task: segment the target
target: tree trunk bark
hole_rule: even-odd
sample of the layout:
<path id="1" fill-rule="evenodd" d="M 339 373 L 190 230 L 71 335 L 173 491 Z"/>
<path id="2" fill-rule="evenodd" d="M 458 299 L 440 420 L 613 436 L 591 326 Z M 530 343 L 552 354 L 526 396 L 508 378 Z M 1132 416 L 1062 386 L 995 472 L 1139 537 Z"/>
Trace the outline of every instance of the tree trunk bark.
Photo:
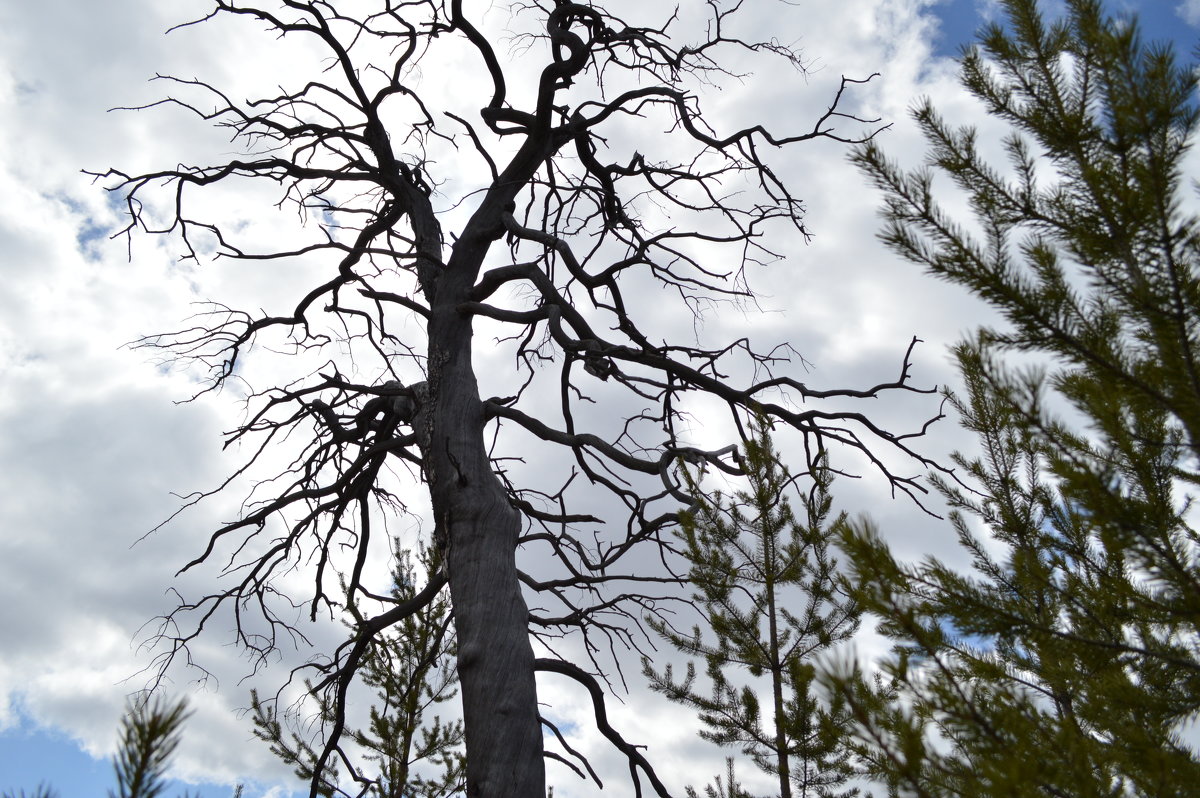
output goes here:
<path id="1" fill-rule="evenodd" d="M 472 319 L 456 309 L 466 299 L 490 242 L 488 235 L 471 242 L 466 234 L 455 245 L 451 260 L 438 280 L 430 323 L 429 381 L 424 418 L 427 452 L 425 457 L 435 517 L 435 542 L 442 546 L 451 591 L 466 736 L 467 798 L 540 798 L 545 795 L 545 769 L 527 610 L 521 591 L 514 557 L 522 521 L 492 470 L 485 444 L 483 407 L 471 361 Z"/>
<path id="2" fill-rule="evenodd" d="M 784 711 L 783 685 L 785 664 L 782 660 L 778 624 L 775 587 L 775 581 L 778 570 L 778 532 L 765 536 L 762 541 L 765 557 L 766 589 L 768 598 L 769 650 L 773 702 L 775 741 L 780 798 L 792 798 L 789 751 L 783 722 Z"/>

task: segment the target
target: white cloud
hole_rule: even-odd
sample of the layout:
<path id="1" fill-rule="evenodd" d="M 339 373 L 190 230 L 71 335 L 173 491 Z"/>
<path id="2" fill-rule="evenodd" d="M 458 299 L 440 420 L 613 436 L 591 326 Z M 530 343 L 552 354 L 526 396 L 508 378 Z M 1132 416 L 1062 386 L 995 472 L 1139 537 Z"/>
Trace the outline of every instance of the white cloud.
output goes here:
<path id="1" fill-rule="evenodd" d="M 1176 13 L 1187 23 L 1194 26 L 1200 26 L 1200 0 L 1183 0 L 1176 7 Z"/>
<path id="2" fill-rule="evenodd" d="M 1000 0 L 975 0 L 975 5 L 976 13 L 984 19 L 988 21 L 992 21 L 999 17 L 1002 12 L 1002 8 Z"/>

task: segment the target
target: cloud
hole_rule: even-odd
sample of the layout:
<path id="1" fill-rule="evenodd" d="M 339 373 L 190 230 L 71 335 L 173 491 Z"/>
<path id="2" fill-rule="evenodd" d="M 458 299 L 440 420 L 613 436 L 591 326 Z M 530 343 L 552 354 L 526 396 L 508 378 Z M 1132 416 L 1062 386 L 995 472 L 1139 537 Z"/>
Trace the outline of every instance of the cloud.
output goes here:
<path id="1" fill-rule="evenodd" d="M 1184 0 L 1176 6 L 1176 13 L 1186 22 L 1191 25 L 1200 27 L 1200 0 Z"/>

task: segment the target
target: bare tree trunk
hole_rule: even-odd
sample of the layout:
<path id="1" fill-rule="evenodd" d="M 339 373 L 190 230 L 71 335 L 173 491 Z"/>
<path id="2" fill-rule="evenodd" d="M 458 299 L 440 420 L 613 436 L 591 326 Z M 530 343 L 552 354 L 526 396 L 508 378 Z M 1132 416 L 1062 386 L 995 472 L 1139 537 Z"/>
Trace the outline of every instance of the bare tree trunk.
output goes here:
<path id="1" fill-rule="evenodd" d="M 515 559 L 512 547 L 493 545 L 493 541 L 514 539 L 519 528 L 518 519 L 499 494 L 488 486 L 461 502 L 457 511 L 468 517 L 453 522 L 454 541 L 450 553 L 451 588 L 458 641 L 458 661 L 466 729 L 467 795 L 471 798 L 545 795 L 545 774 L 533 666 L 533 654 L 527 630 L 528 612 L 516 580 Z"/>
<path id="2" fill-rule="evenodd" d="M 458 648 L 458 662 L 466 735 L 467 789 L 468 798 L 527 798 L 545 795 L 545 770 L 533 664 L 534 657 L 528 634 L 528 609 L 521 592 L 514 558 L 522 521 L 492 470 L 485 445 L 483 408 L 471 360 L 472 316 L 456 311 L 470 288 L 490 242 L 483 235 L 475 246 L 461 238 L 437 286 L 430 328 L 430 360 L 426 447 L 437 537 L 448 571 Z"/>

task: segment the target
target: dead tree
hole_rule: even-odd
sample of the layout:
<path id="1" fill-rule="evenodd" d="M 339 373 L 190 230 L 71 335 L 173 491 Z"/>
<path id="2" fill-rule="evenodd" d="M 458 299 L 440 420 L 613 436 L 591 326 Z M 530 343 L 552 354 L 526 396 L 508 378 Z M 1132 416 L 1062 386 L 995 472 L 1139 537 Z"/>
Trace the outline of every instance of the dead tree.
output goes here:
<path id="1" fill-rule="evenodd" d="M 129 233 L 175 235 L 191 258 L 203 249 L 250 266 L 257 261 L 300 257 L 328 269 L 290 308 L 251 313 L 211 304 L 193 327 L 140 342 L 207 369 L 210 390 L 231 382 L 256 344 L 286 342 L 278 368 L 296 363 L 290 379 L 249 395 L 247 417 L 228 439 L 249 444 L 248 470 L 280 447 L 301 442 L 287 465 L 183 570 L 213 564 L 220 588 L 182 603 L 163 628 L 166 659 L 182 654 L 219 611 L 237 615 L 239 644 L 263 659 L 296 627 L 276 602 L 304 602 L 312 619 L 378 601 L 379 615 L 358 614 L 346 642 L 310 663 L 339 716 L 325 735 L 322 762 L 346 758 L 341 734 L 347 693 L 373 637 L 449 585 L 467 738 L 469 797 L 544 796 L 544 756 L 566 762 L 577 753 L 544 750 L 535 675 L 573 679 L 594 698 L 601 731 L 628 756 L 637 795 L 645 778 L 659 796 L 667 792 L 644 755 L 605 720 L 602 661 L 579 665 L 551 655 L 554 638 L 571 631 L 593 656 L 607 647 L 638 646 L 638 620 L 670 593 L 669 530 L 690 500 L 676 472 L 680 460 L 737 474 L 736 446 L 708 450 L 689 445 L 680 423 L 697 394 L 718 398 L 736 430 L 755 412 L 799 431 L 809 466 L 833 447 L 864 453 L 898 492 L 921 492 L 915 478 L 887 470 L 886 456 L 913 456 L 911 436 L 883 430 L 847 402 L 911 390 L 907 351 L 898 378 L 860 389 L 814 389 L 798 380 L 789 347 L 757 350 L 748 338 L 714 343 L 661 340 L 638 312 L 647 291 L 667 288 L 686 314 L 723 302 L 754 306 L 744 271 L 805 239 L 801 202 L 767 158 L 809 140 L 861 141 L 879 126 L 843 110 L 856 79 L 844 78 L 827 111 L 795 132 L 742 121 L 724 130 L 701 112 L 705 86 L 733 76 L 726 58 L 767 57 L 801 68 L 798 56 L 786 47 L 739 37 L 736 2 L 693 3 L 706 24 L 685 35 L 680 19 L 653 3 L 632 4 L 618 16 L 598 2 L 530 0 L 509 3 L 505 46 L 480 21 L 488 5 L 452 0 L 260 0 L 216 0 L 207 18 L 245 17 L 277 37 L 304 39 L 324 51 L 322 61 L 276 94 L 240 102 L 205 81 L 172 79 L 166 103 L 228 129 L 243 151 L 223 162 L 131 175 L 113 169 L 101 177 L 128 199 Z M 387 589 L 363 579 L 368 558 L 381 555 L 379 517 L 403 509 L 394 485 L 405 478 L 427 487 L 440 569 L 413 600 L 387 607 Z M 234 227 L 193 213 L 196 192 L 245 180 L 270 181 L 312 221 L 313 238 L 262 251 L 247 246 Z M 559 485 L 520 484 L 514 461 L 540 447 L 568 453 L 573 463 Z M 418 68 L 444 57 L 475 73 L 452 97 L 423 95 Z M 513 357 L 502 386 L 480 385 L 479 362 L 494 348 Z M 276 579 L 298 568 L 312 569 L 311 595 L 282 596 Z M 621 397 L 619 424 L 586 410 L 595 389 Z M 554 572 L 525 572 L 522 563 L 556 562 Z M 508 329 L 480 347 L 475 329 Z M 472 179 L 462 180 L 460 165 L 477 163 Z"/>

